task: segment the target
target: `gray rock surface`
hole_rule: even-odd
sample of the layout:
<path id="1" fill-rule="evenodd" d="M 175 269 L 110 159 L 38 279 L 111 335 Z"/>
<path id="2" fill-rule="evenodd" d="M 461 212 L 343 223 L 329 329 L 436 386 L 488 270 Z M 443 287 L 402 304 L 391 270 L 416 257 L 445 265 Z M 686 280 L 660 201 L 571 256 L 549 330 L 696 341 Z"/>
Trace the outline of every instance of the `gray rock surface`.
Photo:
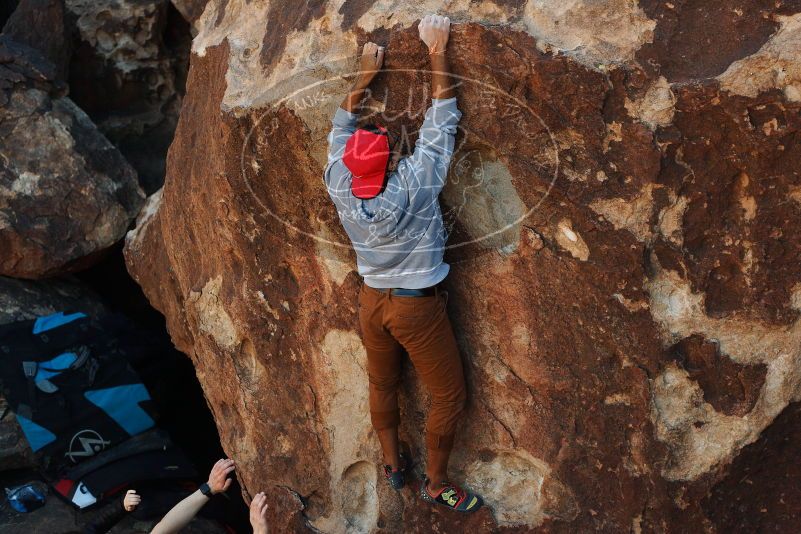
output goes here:
<path id="1" fill-rule="evenodd" d="M 22 320 L 27 320 L 65 310 L 78 310 L 90 314 L 99 314 L 105 311 L 105 307 L 94 293 L 88 288 L 70 280 L 26 281 L 0 276 L 0 325 Z"/>
<path id="2" fill-rule="evenodd" d="M 72 29 L 67 20 L 64 0 L 22 0 L 2 28 L 2 34 L 17 42 L 34 48 L 41 52 L 56 68 L 56 74 L 59 80 L 66 80 L 69 61 L 72 51 Z"/>
<path id="3" fill-rule="evenodd" d="M 188 21 L 166 0 L 66 0 L 67 10 L 75 20 L 77 44 L 70 68 L 70 97 L 89 115 L 99 128 L 121 151 L 138 172 L 141 185 L 149 195 L 163 184 L 166 153 L 174 134 L 181 103 L 188 62 L 191 35 Z"/>
<path id="4" fill-rule="evenodd" d="M 3 36 L 0 48 L 0 213 L 0 275 L 35 279 L 77 270 L 90 264 L 103 251 L 122 237 L 144 201 L 144 194 L 138 185 L 136 173 L 121 154 L 95 126 L 86 114 L 64 95 L 64 89 L 56 80 L 56 67 L 36 50 L 14 42 Z"/>

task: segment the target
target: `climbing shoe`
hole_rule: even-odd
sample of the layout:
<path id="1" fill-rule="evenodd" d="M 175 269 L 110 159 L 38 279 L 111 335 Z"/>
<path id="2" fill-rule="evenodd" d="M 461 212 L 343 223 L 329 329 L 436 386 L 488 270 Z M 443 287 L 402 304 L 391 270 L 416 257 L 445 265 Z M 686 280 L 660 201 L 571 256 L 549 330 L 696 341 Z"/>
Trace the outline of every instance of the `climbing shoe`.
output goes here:
<path id="1" fill-rule="evenodd" d="M 403 453 L 400 453 L 399 458 L 400 467 L 396 470 L 393 470 L 390 465 L 384 465 L 384 473 L 391 487 L 396 490 L 401 490 L 405 485 L 405 474 L 409 467 L 408 462 Z"/>
<path id="2" fill-rule="evenodd" d="M 469 492 L 455 485 L 446 482 L 432 494 L 428 489 L 428 480 L 425 476 L 420 489 L 420 497 L 425 501 L 433 504 L 437 504 L 456 511 L 466 513 L 474 512 L 482 507 L 483 501 L 479 495 Z"/>

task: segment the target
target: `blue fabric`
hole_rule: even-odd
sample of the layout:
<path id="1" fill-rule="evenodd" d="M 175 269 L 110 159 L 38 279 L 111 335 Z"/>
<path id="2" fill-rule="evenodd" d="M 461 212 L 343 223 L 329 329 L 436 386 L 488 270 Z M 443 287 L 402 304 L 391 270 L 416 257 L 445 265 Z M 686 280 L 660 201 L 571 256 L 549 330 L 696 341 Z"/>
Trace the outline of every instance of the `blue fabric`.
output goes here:
<path id="1" fill-rule="evenodd" d="M 150 395 L 144 385 L 140 383 L 84 392 L 84 395 L 88 400 L 103 410 L 112 418 L 127 432 L 133 436 L 154 426 L 155 421 L 139 406 L 139 402 L 151 399 Z"/>
<path id="2" fill-rule="evenodd" d="M 37 372 L 34 378 L 34 382 L 51 378 L 60 374 L 60 372 L 68 369 L 78 358 L 76 354 L 70 352 L 66 352 L 48 361 L 43 362 L 39 362 Z M 54 371 L 50 371 L 42 369 L 44 367 L 56 370 Z"/>
<path id="3" fill-rule="evenodd" d="M 86 316 L 84 313 L 79 312 L 67 315 L 64 315 L 63 312 L 58 312 L 50 315 L 37 318 L 34 324 L 33 330 L 33 334 L 38 334 L 55 328 Z"/>
<path id="4" fill-rule="evenodd" d="M 32 450 L 35 452 L 52 442 L 56 440 L 56 436 L 51 432 L 45 428 L 22 416 L 15 414 L 18 422 L 19 423 Z"/>

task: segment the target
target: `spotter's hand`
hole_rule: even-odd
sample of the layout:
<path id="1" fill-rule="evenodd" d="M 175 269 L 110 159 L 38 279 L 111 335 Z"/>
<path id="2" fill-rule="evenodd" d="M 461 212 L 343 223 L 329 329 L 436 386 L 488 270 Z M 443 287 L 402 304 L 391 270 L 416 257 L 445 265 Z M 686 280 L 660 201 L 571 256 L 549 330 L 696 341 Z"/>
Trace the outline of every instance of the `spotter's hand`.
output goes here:
<path id="1" fill-rule="evenodd" d="M 235 464 L 233 460 L 229 459 L 221 459 L 216 462 L 211 471 L 207 482 L 212 494 L 216 494 L 224 492 L 229 488 L 232 483 L 232 479 L 227 476 L 235 470 Z"/>
<path id="2" fill-rule="evenodd" d="M 129 512 L 133 511 L 141 502 L 141 496 L 137 494 L 136 490 L 128 490 L 124 498 L 123 502 L 123 506 L 126 511 Z"/>

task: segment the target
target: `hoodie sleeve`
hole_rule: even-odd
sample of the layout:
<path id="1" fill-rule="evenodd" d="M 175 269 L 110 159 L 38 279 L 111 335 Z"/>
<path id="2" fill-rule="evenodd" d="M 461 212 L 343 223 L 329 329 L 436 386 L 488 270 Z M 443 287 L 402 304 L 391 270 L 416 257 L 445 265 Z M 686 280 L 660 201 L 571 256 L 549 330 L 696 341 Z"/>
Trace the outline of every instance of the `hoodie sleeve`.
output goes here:
<path id="1" fill-rule="evenodd" d="M 348 138 L 356 131 L 356 125 L 358 118 L 357 114 L 349 112 L 341 107 L 338 107 L 332 121 L 332 129 L 328 135 L 328 141 L 329 145 L 328 154 L 327 167 L 330 168 L 332 164 L 342 159 Z"/>
<path id="2" fill-rule="evenodd" d="M 413 154 L 407 159 L 411 172 L 409 187 L 411 196 L 418 189 L 430 189 L 433 194 L 438 194 L 444 186 L 455 144 L 455 137 L 457 126 L 462 114 L 457 107 L 456 97 L 445 99 L 432 99 L 432 106 L 427 110 Z"/>

